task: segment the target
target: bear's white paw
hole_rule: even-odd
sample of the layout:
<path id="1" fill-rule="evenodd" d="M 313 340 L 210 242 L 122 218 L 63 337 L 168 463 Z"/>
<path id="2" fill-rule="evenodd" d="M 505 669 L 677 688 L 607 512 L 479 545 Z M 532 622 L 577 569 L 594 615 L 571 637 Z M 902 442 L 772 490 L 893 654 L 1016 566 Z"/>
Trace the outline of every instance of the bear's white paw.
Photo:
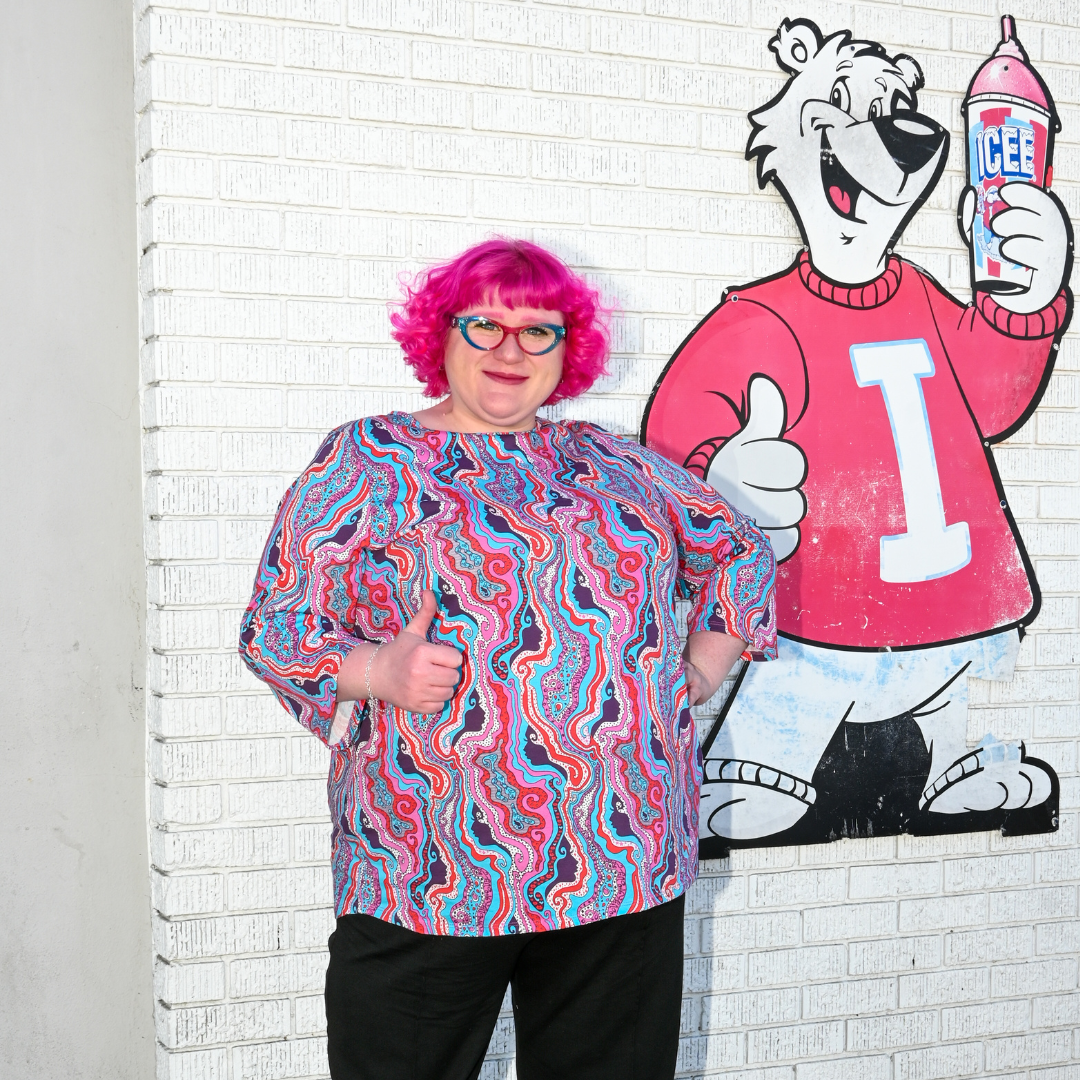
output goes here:
<path id="1" fill-rule="evenodd" d="M 949 814 L 1000 809 L 1010 810 L 1039 805 L 1048 799 L 1052 790 L 1050 774 L 1038 764 L 1024 760 L 1021 747 L 1017 744 L 1006 744 L 987 736 L 974 751 L 962 757 L 929 784 L 922 795 L 921 804 L 931 812 Z"/>
<path id="2" fill-rule="evenodd" d="M 700 817 L 705 826 L 704 835 L 710 834 L 733 840 L 751 840 L 775 834 L 795 824 L 816 800 L 816 792 L 812 785 L 798 778 L 761 764 L 730 759 L 713 759 L 705 761 L 704 778 L 701 791 Z"/>

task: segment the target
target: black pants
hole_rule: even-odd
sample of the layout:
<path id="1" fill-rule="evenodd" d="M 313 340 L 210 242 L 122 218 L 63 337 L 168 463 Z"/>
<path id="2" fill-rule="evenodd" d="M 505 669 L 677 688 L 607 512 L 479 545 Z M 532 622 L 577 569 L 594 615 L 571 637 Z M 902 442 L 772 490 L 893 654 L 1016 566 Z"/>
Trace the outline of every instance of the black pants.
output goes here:
<path id="1" fill-rule="evenodd" d="M 517 1077 L 525 1080 L 672 1080 L 677 1056 L 681 1001 L 684 897 L 655 908 L 574 928 L 503 937 L 463 938 L 419 934 L 365 915 L 344 915 L 331 937 L 325 995 L 332 1080 L 476 1080 L 509 982 L 512 991 L 517 1043 Z"/>

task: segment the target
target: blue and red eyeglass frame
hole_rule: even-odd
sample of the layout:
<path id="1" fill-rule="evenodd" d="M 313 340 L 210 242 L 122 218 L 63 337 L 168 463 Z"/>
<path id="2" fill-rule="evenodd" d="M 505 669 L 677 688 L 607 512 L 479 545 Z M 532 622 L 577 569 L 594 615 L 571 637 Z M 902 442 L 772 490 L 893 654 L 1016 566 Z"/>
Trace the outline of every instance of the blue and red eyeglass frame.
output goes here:
<path id="1" fill-rule="evenodd" d="M 546 348 L 536 353 L 522 347 L 522 351 L 529 355 L 535 356 L 544 355 L 556 348 L 566 335 L 566 328 L 560 325 L 545 323 L 532 323 L 516 327 L 508 327 L 487 316 L 471 316 L 452 316 L 450 320 L 452 326 L 457 328 L 470 346 L 481 351 L 492 351 L 500 346 L 507 335 L 513 335 L 521 348 L 520 333 L 533 327 L 540 326 L 552 331 L 555 335 L 555 340 Z M 498 327 L 503 333 L 503 337 L 494 345 L 487 347 L 478 344 L 471 339 L 468 333 L 468 325 L 479 321 L 487 322 Z"/>

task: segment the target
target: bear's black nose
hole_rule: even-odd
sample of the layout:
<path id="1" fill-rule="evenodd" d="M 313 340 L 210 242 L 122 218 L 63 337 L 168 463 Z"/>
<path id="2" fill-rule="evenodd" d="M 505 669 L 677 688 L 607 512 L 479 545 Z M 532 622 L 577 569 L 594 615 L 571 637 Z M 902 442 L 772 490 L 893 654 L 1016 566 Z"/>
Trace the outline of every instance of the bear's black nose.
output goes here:
<path id="1" fill-rule="evenodd" d="M 907 112 L 897 115 L 889 115 L 876 118 L 872 121 L 884 146 L 900 169 L 906 174 L 917 172 L 933 157 L 948 137 L 946 130 L 932 119 L 922 114 L 911 112 Z"/>

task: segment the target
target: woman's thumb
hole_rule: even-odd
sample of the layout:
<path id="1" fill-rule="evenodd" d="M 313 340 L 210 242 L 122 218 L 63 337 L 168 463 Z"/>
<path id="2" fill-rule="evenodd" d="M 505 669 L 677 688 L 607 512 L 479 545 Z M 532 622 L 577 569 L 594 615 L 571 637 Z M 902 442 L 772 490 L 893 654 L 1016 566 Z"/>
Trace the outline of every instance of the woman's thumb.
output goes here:
<path id="1" fill-rule="evenodd" d="M 431 590 L 425 589 L 422 594 L 422 602 L 415 616 L 404 628 L 403 632 L 414 634 L 426 640 L 429 628 L 438 611 L 435 595 Z"/>

